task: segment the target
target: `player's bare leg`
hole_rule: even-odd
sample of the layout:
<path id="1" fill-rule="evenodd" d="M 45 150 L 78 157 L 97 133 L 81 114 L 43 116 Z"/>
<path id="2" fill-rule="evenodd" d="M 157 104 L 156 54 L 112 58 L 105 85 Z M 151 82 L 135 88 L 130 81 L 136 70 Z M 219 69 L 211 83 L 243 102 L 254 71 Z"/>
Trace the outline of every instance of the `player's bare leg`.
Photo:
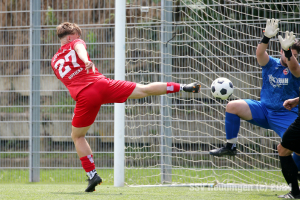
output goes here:
<path id="1" fill-rule="evenodd" d="M 102 179 L 101 178 L 97 173 L 95 169 L 95 166 L 92 155 L 92 151 L 88 143 L 85 138 L 85 136 L 90 126 L 86 127 L 78 128 L 72 126 L 72 133 L 71 135 L 78 155 L 82 163 L 82 165 L 87 173 L 88 178 L 89 176 L 88 183 L 89 181 L 88 186 L 85 191 L 87 192 L 91 192 L 95 191 L 95 188 L 97 185 L 102 183 Z"/>
<path id="2" fill-rule="evenodd" d="M 166 83 L 162 82 L 155 82 L 147 85 L 137 84 L 136 87 L 128 99 L 137 99 L 142 98 L 153 95 L 163 95 L 163 94 L 179 92 L 181 90 L 188 92 L 198 93 L 200 90 L 200 84 L 198 83 L 193 83 L 185 85 L 183 85 L 176 83 L 170 82 Z"/>
<path id="3" fill-rule="evenodd" d="M 251 120 L 252 118 L 252 116 L 250 108 L 248 104 L 243 100 L 234 100 L 236 101 L 231 101 L 227 104 L 226 108 L 226 112 L 231 113 L 237 115 L 242 119 L 247 120 Z"/>
<path id="4" fill-rule="evenodd" d="M 242 100 L 236 100 L 228 103 L 226 107 L 226 111 L 225 126 L 227 142 L 225 147 L 220 148 L 211 150 L 209 153 L 211 155 L 220 157 L 225 155 L 230 156 L 235 156 L 237 153 L 236 147 L 237 139 L 237 135 L 239 130 L 240 122 L 240 118 L 244 119 L 245 120 L 252 120 L 252 116 L 250 108 L 246 101 Z"/>
<path id="5" fill-rule="evenodd" d="M 130 99 L 137 99 L 146 97 L 152 95 L 159 95 L 166 94 L 167 92 L 167 83 L 159 82 L 154 82 L 156 83 L 151 83 L 147 85 L 137 84 L 131 95 L 127 98 Z"/>
<path id="6" fill-rule="evenodd" d="M 72 127 L 72 134 L 71 134 L 76 150 L 79 157 L 80 158 L 89 155 L 93 154 L 92 153 L 92 151 L 88 143 L 85 138 L 85 136 L 87 132 L 90 127 L 91 126 L 81 128 L 77 128 L 73 126 Z"/>

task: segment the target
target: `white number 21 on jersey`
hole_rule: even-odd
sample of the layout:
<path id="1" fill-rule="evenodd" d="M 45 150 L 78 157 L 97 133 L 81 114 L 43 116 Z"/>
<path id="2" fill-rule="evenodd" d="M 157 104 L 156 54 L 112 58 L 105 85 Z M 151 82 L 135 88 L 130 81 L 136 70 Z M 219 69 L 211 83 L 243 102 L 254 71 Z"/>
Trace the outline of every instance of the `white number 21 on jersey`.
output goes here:
<path id="1" fill-rule="evenodd" d="M 58 70 L 61 77 L 62 79 L 69 71 L 70 73 L 71 69 L 69 65 L 65 66 L 64 67 L 64 63 L 67 61 L 68 62 L 70 61 L 69 58 L 71 56 L 72 63 L 74 67 L 79 67 L 81 66 L 77 63 L 76 54 L 75 56 L 75 52 L 76 51 L 72 50 L 63 58 L 65 59 L 60 59 L 56 62 L 54 66 L 56 70 L 57 69 L 59 65 L 59 69 Z"/>

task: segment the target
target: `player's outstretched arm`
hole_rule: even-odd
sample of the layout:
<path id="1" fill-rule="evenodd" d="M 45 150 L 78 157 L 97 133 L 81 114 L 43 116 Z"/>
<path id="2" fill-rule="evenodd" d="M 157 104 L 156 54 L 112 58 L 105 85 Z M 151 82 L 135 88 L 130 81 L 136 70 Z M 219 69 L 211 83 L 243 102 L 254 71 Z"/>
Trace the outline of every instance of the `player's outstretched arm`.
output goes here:
<path id="1" fill-rule="evenodd" d="M 260 66 L 265 66 L 269 61 L 269 57 L 266 51 L 270 38 L 274 37 L 278 32 L 279 31 L 278 24 L 278 19 L 268 19 L 267 22 L 266 27 L 264 31 L 264 36 L 260 43 L 259 43 L 257 47 L 256 54 L 257 60 Z"/>
<path id="2" fill-rule="evenodd" d="M 295 43 L 295 36 L 293 32 L 286 31 L 284 40 L 280 34 L 278 37 L 279 41 L 286 58 L 286 62 L 292 74 L 296 77 L 300 77 L 300 67 L 296 59 L 293 55 L 291 50 L 291 46 Z"/>
<path id="3" fill-rule="evenodd" d="M 80 59 L 84 62 L 86 67 L 87 73 L 89 73 L 89 69 L 92 68 L 92 69 L 95 74 L 95 66 L 92 62 L 88 60 L 87 52 L 84 46 L 85 45 L 78 43 L 80 44 L 76 44 L 76 47 L 75 45 L 74 49 L 78 55 Z"/>
<path id="4" fill-rule="evenodd" d="M 289 99 L 285 101 L 284 101 L 283 105 L 286 109 L 290 110 L 298 105 L 299 101 L 299 97 L 293 99 Z"/>

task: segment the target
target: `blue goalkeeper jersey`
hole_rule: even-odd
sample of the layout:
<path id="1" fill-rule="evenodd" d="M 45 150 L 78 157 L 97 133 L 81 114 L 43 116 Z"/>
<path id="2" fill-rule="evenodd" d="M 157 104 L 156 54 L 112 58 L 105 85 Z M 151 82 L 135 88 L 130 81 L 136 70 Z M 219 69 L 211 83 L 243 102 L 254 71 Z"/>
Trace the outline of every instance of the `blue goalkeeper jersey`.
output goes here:
<path id="1" fill-rule="evenodd" d="M 287 110 L 283 106 L 284 101 L 288 99 L 299 97 L 300 78 L 296 78 L 290 71 L 288 67 L 282 66 L 280 63 L 280 59 L 269 56 L 269 61 L 266 65 L 262 67 L 262 73 L 263 85 L 261 91 L 261 102 L 269 109 L 276 111 Z M 298 113 L 298 105 L 291 110 Z"/>

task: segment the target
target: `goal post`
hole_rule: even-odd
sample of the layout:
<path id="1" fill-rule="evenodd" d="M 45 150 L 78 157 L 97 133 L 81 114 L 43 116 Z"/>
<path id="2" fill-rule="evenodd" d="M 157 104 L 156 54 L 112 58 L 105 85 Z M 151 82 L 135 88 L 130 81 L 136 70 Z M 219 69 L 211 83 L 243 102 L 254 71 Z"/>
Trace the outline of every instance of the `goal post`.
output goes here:
<path id="1" fill-rule="evenodd" d="M 124 147 L 125 139 L 124 141 L 125 129 L 124 130 L 125 122 L 125 103 L 115 103 L 114 106 L 114 186 L 119 187 L 124 186 L 124 158 L 125 154 Z M 125 80 L 125 21 L 126 17 L 125 8 L 125 1 L 121 0 L 115 0 L 115 80 Z"/>
<path id="2" fill-rule="evenodd" d="M 172 127 L 171 129 L 172 123 L 172 108 L 171 109 L 172 100 L 170 93 L 169 95 L 161 95 L 161 108 L 160 106 L 161 113 L 161 128 L 160 132 L 161 136 L 161 184 L 168 183 L 172 183 Z M 161 2 L 161 22 L 162 20 L 161 27 L 161 62 L 160 66 L 161 74 L 161 82 L 172 82 L 172 46 L 167 44 L 168 40 L 172 37 L 172 2 L 163 0 Z"/>

